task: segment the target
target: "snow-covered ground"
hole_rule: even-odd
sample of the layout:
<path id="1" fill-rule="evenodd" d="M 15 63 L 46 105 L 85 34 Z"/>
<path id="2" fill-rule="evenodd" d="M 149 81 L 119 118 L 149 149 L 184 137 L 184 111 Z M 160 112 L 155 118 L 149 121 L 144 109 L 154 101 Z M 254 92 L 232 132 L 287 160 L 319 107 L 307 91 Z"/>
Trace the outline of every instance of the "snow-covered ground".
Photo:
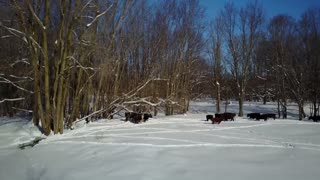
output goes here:
<path id="1" fill-rule="evenodd" d="M 296 121 L 297 115 L 296 108 L 293 104 L 289 109 L 289 120 L 280 119 L 264 121 L 255 121 L 237 117 L 234 122 L 223 122 L 219 125 L 204 121 L 206 114 L 214 112 L 214 105 L 209 102 L 199 102 L 191 103 L 190 112 L 184 115 L 178 115 L 167 117 L 161 116 L 154 118 L 143 124 L 134 124 L 117 120 L 102 120 L 86 125 L 81 125 L 77 128 L 62 135 L 50 136 L 32 148 L 20 150 L 17 145 L 41 135 L 29 120 L 0 118 L 0 180 L 22 179 L 27 180 L 79 180 L 98 179 L 163 180 L 192 180 L 196 179 L 203 180 L 207 179 L 254 180 L 318 180 L 320 176 L 320 124 L 309 121 Z M 275 112 L 275 104 L 263 105 L 259 103 L 245 103 L 245 113 L 252 112 Z M 237 103 L 231 103 L 228 108 L 228 112 L 237 112 Z"/>

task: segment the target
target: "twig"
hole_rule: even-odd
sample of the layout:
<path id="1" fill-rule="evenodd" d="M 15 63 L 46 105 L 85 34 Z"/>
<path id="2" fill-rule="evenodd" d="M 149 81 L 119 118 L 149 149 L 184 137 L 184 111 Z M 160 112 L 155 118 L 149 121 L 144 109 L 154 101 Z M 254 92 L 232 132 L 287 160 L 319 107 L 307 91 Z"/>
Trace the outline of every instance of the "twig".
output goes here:
<path id="1" fill-rule="evenodd" d="M 94 22 L 98 20 L 98 18 L 99 18 L 108 12 L 111 8 L 112 6 L 113 8 L 113 4 L 103 12 L 97 15 L 91 22 L 86 25 L 88 27 L 90 27 Z"/>
<path id="2" fill-rule="evenodd" d="M 14 109 L 25 112 L 32 113 L 34 111 L 30 110 L 24 109 L 13 107 L 11 108 Z"/>
<path id="3" fill-rule="evenodd" d="M 24 63 L 30 65 L 30 62 L 26 61 L 29 59 L 20 59 L 22 60 L 18 60 L 11 64 L 9 65 L 12 67 L 17 64 L 20 63 Z"/>
<path id="4" fill-rule="evenodd" d="M 13 82 L 3 77 L 0 77 L 0 78 L 4 80 L 4 83 L 8 83 L 19 89 L 23 91 L 28 92 L 32 94 L 35 92 L 26 89 L 19 86 Z"/>
<path id="5" fill-rule="evenodd" d="M 12 99 L 4 99 L 0 101 L 0 103 L 1 103 L 8 101 L 10 102 L 23 100 L 26 98 L 16 98 Z"/>

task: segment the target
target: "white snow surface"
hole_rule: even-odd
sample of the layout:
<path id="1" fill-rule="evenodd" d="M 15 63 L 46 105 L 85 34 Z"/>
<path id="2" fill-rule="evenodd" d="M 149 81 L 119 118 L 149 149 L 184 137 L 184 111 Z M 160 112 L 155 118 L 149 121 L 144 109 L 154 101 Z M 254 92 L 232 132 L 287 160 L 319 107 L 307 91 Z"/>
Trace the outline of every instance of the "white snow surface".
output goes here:
<path id="1" fill-rule="evenodd" d="M 151 119 L 145 123 L 137 124 L 121 121 L 122 117 L 112 120 L 101 120 L 88 124 L 78 124 L 75 130 L 66 131 L 63 135 L 51 135 L 32 148 L 20 150 L 17 145 L 31 140 L 41 135 L 37 128 L 33 127 L 32 122 L 19 118 L 14 119 L 0 118 L 0 180 L 89 180 L 123 179 L 138 180 L 210 180 L 214 179 L 231 180 L 320 180 L 320 124 L 305 120 L 301 121 L 296 120 L 297 112 L 295 104 L 289 107 L 289 119 L 285 120 L 281 119 L 262 121 L 255 121 L 237 117 L 234 122 L 223 122 L 219 125 L 205 121 L 205 114 L 213 114 L 215 107 L 211 102 L 198 101 L 192 102 L 189 113 L 183 115 L 165 116 L 159 116 Z M 259 103 L 245 103 L 245 113 L 254 112 L 275 112 L 276 104 L 266 105 Z M 228 108 L 228 112 L 237 112 L 237 103 L 231 103 Z"/>

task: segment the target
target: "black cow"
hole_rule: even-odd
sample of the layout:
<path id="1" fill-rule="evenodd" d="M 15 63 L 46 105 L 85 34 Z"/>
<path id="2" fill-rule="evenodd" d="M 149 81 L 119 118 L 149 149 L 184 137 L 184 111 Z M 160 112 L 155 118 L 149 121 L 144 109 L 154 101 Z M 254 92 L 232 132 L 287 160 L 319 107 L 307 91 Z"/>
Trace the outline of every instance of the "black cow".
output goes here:
<path id="1" fill-rule="evenodd" d="M 144 113 L 143 115 L 143 119 L 145 123 L 149 118 L 152 118 L 152 115 L 148 113 Z"/>
<path id="2" fill-rule="evenodd" d="M 257 119 L 255 118 L 260 116 L 260 113 L 250 113 L 246 115 L 248 116 L 247 117 L 251 119 Z"/>
<path id="3" fill-rule="evenodd" d="M 221 118 L 225 119 L 224 120 L 224 121 L 228 121 L 230 119 L 232 121 L 234 121 L 234 117 L 237 115 L 234 113 L 230 113 L 227 112 L 223 113 Z"/>
<path id="4" fill-rule="evenodd" d="M 216 113 L 215 116 L 217 118 L 221 118 L 222 116 L 222 114 L 218 113 Z"/>
<path id="5" fill-rule="evenodd" d="M 125 112 L 125 121 L 128 121 L 130 118 L 132 112 Z"/>
<path id="6" fill-rule="evenodd" d="M 125 119 L 126 117 L 125 121 L 129 121 L 136 124 L 142 122 L 142 121 L 145 122 L 150 118 L 152 118 L 152 115 L 150 114 L 145 113 L 145 114 L 138 113 L 134 112 L 125 112 Z"/>
<path id="7" fill-rule="evenodd" d="M 131 122 L 137 124 L 141 122 L 142 120 L 142 114 L 141 113 L 137 113 L 133 112 L 132 114 L 131 112 L 130 121 Z"/>
<path id="8" fill-rule="evenodd" d="M 320 121 L 320 116 L 311 116 L 307 119 L 312 120 L 315 122 L 316 122 Z"/>
<path id="9" fill-rule="evenodd" d="M 264 115 L 268 118 L 273 118 L 275 121 L 276 117 L 276 114 L 272 113 L 265 113 Z"/>
<path id="10" fill-rule="evenodd" d="M 255 117 L 256 120 L 264 119 L 262 120 L 267 121 L 267 116 L 264 114 L 260 114 L 260 115 Z"/>
<path id="11" fill-rule="evenodd" d="M 264 113 L 266 114 L 262 114 L 256 117 L 255 119 L 257 120 L 264 119 L 262 120 L 267 121 L 269 117 L 270 118 L 273 118 L 275 121 L 276 117 L 276 114 L 270 113 Z"/>
<path id="12" fill-rule="evenodd" d="M 207 122 L 210 118 L 210 121 L 213 117 L 213 115 L 209 114 L 210 115 L 206 115 L 206 120 Z"/>

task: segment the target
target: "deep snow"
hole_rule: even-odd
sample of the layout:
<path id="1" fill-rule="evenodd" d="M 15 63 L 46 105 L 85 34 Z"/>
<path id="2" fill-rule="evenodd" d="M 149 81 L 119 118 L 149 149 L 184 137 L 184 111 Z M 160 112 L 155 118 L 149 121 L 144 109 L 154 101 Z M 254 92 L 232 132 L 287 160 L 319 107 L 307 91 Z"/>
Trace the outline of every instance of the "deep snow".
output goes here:
<path id="1" fill-rule="evenodd" d="M 154 118 L 143 124 L 134 124 L 117 120 L 102 120 L 89 124 L 79 124 L 75 130 L 67 131 L 62 135 L 50 136 L 32 148 L 20 150 L 18 145 L 41 135 L 31 122 L 23 119 L 0 119 L 0 180 L 19 179 L 33 180 L 37 179 L 54 180 L 118 179 L 143 180 L 159 179 L 164 180 L 172 179 L 176 180 L 213 179 L 248 180 L 252 179 L 307 180 L 318 180 L 320 176 L 320 124 L 309 121 L 297 121 L 296 106 L 291 105 L 289 109 L 289 120 L 280 119 L 264 121 L 255 121 L 237 117 L 234 122 L 223 122 L 219 125 L 204 121 L 206 114 L 214 112 L 214 104 L 200 101 L 191 103 L 189 114 L 166 117 L 162 116 Z M 275 112 L 275 104 L 263 105 L 259 103 L 245 103 L 245 113 L 256 111 L 261 112 Z M 233 103 L 228 106 L 228 111 L 237 112 L 237 104 Z"/>

